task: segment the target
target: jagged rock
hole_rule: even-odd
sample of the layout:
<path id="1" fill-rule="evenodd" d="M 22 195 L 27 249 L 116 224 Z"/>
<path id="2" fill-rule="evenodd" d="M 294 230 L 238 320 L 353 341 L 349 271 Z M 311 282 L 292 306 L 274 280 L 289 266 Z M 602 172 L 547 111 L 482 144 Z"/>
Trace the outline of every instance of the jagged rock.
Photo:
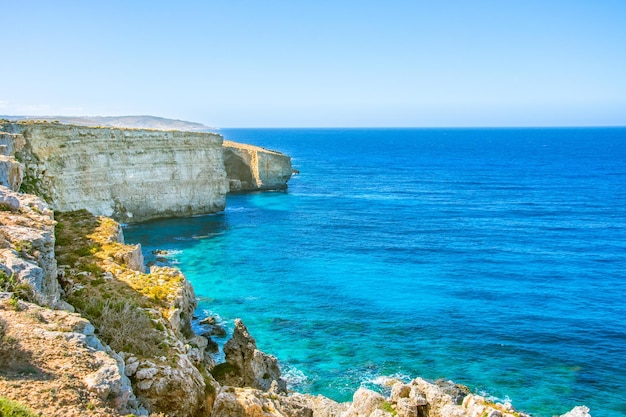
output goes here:
<path id="1" fill-rule="evenodd" d="M 219 392 L 214 402 L 210 416 L 213 417 L 317 417 L 309 407 L 298 398 L 294 398 L 290 397 L 248 388 L 224 387 Z"/>
<path id="2" fill-rule="evenodd" d="M 272 381 L 276 381 L 281 391 L 286 391 L 286 382 L 281 378 L 281 374 L 277 360 L 274 356 L 268 355 L 257 349 L 256 341 L 250 334 L 246 327 L 240 319 L 235 319 L 235 327 L 232 338 L 225 344 L 224 349 L 226 363 L 230 365 L 233 371 L 221 376 L 221 379 L 216 377 L 218 381 L 228 385 L 239 387 L 250 387 L 266 391 L 270 388 Z"/>
<path id="3" fill-rule="evenodd" d="M 385 397 L 378 393 L 368 389 L 361 387 L 353 394 L 353 401 L 349 408 L 341 417 L 374 417 L 374 413 L 381 409 L 382 406 L 385 401 Z"/>
<path id="4" fill-rule="evenodd" d="M 186 354 L 180 353 L 161 360 L 138 359 L 138 366 L 133 365 L 134 373 L 131 377 L 137 398 L 150 410 L 161 412 L 171 416 L 186 417 L 197 415 L 205 406 L 206 395 L 205 390 L 206 386 L 203 377 Z"/>
<path id="5" fill-rule="evenodd" d="M 296 400 L 305 405 L 313 411 L 313 417 L 341 417 L 348 409 L 350 404 L 346 403 L 339 403 L 321 395 L 315 396 L 297 393 L 294 393 L 289 396 L 294 400 Z"/>
<path id="6" fill-rule="evenodd" d="M 17 197 L 12 195 L 8 195 L 7 193 L 4 193 L 0 194 L 0 208 L 2 208 L 6 210 L 14 211 L 18 211 L 20 207 L 20 203 L 18 198 Z"/>
<path id="7" fill-rule="evenodd" d="M 104 416 L 115 416 L 128 414 L 147 415 L 147 411 L 137 402 L 129 381 L 124 372 L 124 362 L 94 335 L 94 328 L 88 321 L 73 313 L 45 308 L 23 301 L 19 301 L 18 309 L 4 309 L 0 299 L 0 319 L 6 326 L 10 337 L 18 342 L 9 354 L 15 356 L 9 365 L 0 364 L 0 393 L 16 400 L 25 400 L 28 405 L 43 415 L 96 415 L 86 411 L 91 407 L 97 407 L 96 414 Z M 22 366 L 29 371 L 27 390 L 21 389 L 22 384 L 11 383 L 14 377 L 5 379 L 6 375 L 20 370 Z"/>
<path id="8" fill-rule="evenodd" d="M 209 316 L 199 321 L 199 324 L 202 325 L 214 325 L 217 323 L 217 319 L 213 316 Z"/>
<path id="9" fill-rule="evenodd" d="M 223 337 L 227 335 L 227 332 L 225 328 L 220 325 L 216 324 L 212 324 L 202 326 L 208 330 L 202 334 L 205 337 L 209 337 L 214 336 L 219 337 Z"/>
<path id="10" fill-rule="evenodd" d="M 128 245 L 127 250 L 116 253 L 114 257 L 116 261 L 126 265 L 129 269 L 143 273 L 145 269 L 144 264 L 144 258 L 142 253 L 141 244 L 137 244 L 132 246 Z"/>
<path id="11" fill-rule="evenodd" d="M 104 400 L 114 398 L 114 402 L 116 409 L 122 410 L 127 409 L 126 404 L 130 401 L 136 401 L 131 387 L 129 379 L 125 376 L 123 368 L 123 361 L 118 362 L 110 356 L 105 355 L 101 352 L 96 353 L 97 362 L 100 366 L 98 370 L 88 375 L 84 379 L 86 384 L 89 389 L 95 392 Z"/>
<path id="12" fill-rule="evenodd" d="M 457 384 L 452 381 L 442 379 L 438 379 L 433 383 L 440 388 L 442 392 L 450 396 L 455 404 L 460 405 L 462 404 L 465 397 L 471 393 L 469 389 L 465 386 Z"/>
<path id="13" fill-rule="evenodd" d="M 23 165 L 16 160 L 13 156 L 0 155 L 0 185 L 5 186 L 14 191 L 19 191 L 23 178 L 24 173 L 23 170 Z"/>
<path id="14" fill-rule="evenodd" d="M 395 402 L 396 402 L 403 398 L 409 398 L 411 391 L 411 386 L 400 382 L 393 385 L 391 389 L 390 399 Z"/>
<path id="15" fill-rule="evenodd" d="M 589 408 L 585 406 L 577 406 L 567 413 L 560 416 L 561 417 L 591 417 Z"/>
<path id="16" fill-rule="evenodd" d="M 54 249 L 55 242 L 54 231 L 55 223 L 52 212 L 44 201 L 33 195 L 19 194 L 0 185 L 0 201 L 17 201 L 18 211 L 0 211 L 0 267 L 7 276 L 13 276 L 18 282 L 27 284 L 32 288 L 34 300 L 40 304 L 55 308 L 73 309 L 60 299 L 62 291 L 57 278 L 57 266 Z"/>
<path id="17" fill-rule="evenodd" d="M 396 409 L 397 417 L 414 417 L 418 416 L 420 411 L 420 407 L 408 398 L 400 398 L 396 404 Z"/>

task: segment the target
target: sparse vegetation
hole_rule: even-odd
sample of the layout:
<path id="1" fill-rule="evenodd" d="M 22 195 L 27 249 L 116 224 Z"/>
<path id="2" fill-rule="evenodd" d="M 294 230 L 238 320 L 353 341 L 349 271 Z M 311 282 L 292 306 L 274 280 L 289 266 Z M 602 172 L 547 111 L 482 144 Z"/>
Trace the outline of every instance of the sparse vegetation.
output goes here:
<path id="1" fill-rule="evenodd" d="M 15 304 L 18 298 L 27 301 L 33 300 L 34 296 L 33 289 L 29 284 L 20 282 L 16 279 L 15 275 L 8 276 L 4 270 L 0 270 L 0 291 L 10 292 L 13 293 L 12 301 L 13 299 Z"/>
<path id="2" fill-rule="evenodd" d="M 10 400 L 3 396 L 0 396 L 0 417 L 36 417 L 38 416 L 27 407 L 17 402 Z"/>
<path id="3" fill-rule="evenodd" d="M 132 270 L 126 265 L 133 247 L 116 242 L 120 227 L 112 220 L 105 217 L 96 217 L 84 210 L 72 212 L 54 214 L 58 223 L 55 230 L 57 260 L 59 265 L 66 265 L 64 285 L 67 293 L 67 301 L 95 325 L 98 336 L 117 351 L 123 351 L 142 356 L 166 355 L 168 348 L 166 323 L 157 311 L 161 311 L 164 317 L 169 316 L 172 301 L 183 279 L 183 275 L 174 270 L 165 268 L 155 273 L 147 274 Z"/>
<path id="4" fill-rule="evenodd" d="M 129 352 L 145 356 L 155 356 L 162 353 L 161 346 L 162 334 L 155 331 L 151 318 L 144 310 L 126 300 L 120 301 L 96 299 L 89 300 L 83 305 L 76 305 L 76 308 L 80 309 L 84 316 L 92 322 L 97 329 L 101 339 L 115 350 Z"/>
<path id="5" fill-rule="evenodd" d="M 23 255 L 28 255 L 32 254 L 32 243 L 29 241 L 18 241 L 14 243 L 14 246 L 15 250 Z"/>
<path id="6" fill-rule="evenodd" d="M 232 373 L 236 375 L 239 371 L 237 366 L 227 362 L 225 362 L 215 366 L 211 372 L 215 379 L 220 380 L 225 376 Z"/>
<path id="7" fill-rule="evenodd" d="M 397 413 L 398 412 L 394 409 L 392 404 L 388 401 L 384 401 L 382 405 L 381 404 L 381 409 L 386 412 L 391 413 L 393 417 L 395 417 Z"/>

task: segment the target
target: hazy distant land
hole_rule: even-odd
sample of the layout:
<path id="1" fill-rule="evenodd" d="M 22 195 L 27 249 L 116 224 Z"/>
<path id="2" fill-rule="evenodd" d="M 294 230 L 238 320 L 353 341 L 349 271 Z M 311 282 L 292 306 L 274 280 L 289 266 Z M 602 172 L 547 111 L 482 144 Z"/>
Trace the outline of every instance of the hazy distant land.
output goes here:
<path id="1" fill-rule="evenodd" d="M 192 122 L 145 115 L 135 116 L 114 116 L 110 117 L 98 116 L 15 116 L 1 115 L 0 119 L 15 120 L 38 120 L 52 122 L 56 121 L 63 124 L 68 124 L 88 126 L 97 126 L 127 128 L 136 128 L 160 130 L 201 131 L 213 131 L 217 129 L 196 122 Z"/>

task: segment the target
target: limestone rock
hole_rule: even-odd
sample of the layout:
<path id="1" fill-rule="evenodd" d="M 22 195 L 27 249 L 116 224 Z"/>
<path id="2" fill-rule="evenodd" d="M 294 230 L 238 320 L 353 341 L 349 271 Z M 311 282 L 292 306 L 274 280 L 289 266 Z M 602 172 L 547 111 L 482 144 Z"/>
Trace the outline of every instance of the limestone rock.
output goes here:
<path id="1" fill-rule="evenodd" d="M 55 223 L 52 212 L 44 201 L 33 195 L 20 194 L 0 185 L 0 201 L 10 202 L 18 207 L 19 211 L 0 211 L 0 269 L 8 276 L 13 276 L 17 282 L 27 284 L 32 288 L 34 300 L 43 305 L 55 308 L 69 308 L 61 299 L 61 289 L 57 279 L 57 267 L 54 249 L 55 242 L 54 231 Z"/>
<path id="2" fill-rule="evenodd" d="M 374 413 L 381 409 L 382 406 L 385 401 L 385 397 L 378 393 L 368 389 L 361 387 L 354 394 L 352 403 L 348 409 L 341 417 L 374 417 Z"/>
<path id="3" fill-rule="evenodd" d="M 168 216 L 184 216 L 216 212 L 223 210 L 228 189 L 223 161 L 222 136 L 211 133 L 88 127 L 35 122 L 11 123 L 0 123 L 0 129 L 4 134 L 23 135 L 25 145 L 17 153 L 24 164 L 24 182 L 30 191 L 45 198 L 55 210 L 66 211 L 85 209 L 97 215 L 106 215 L 125 222 L 130 222 Z"/>
<path id="4" fill-rule="evenodd" d="M 84 379 L 86 384 L 89 389 L 95 392 L 104 400 L 114 398 L 114 402 L 116 409 L 122 410 L 127 409 L 126 405 L 131 400 L 136 401 L 129 380 L 124 373 L 123 365 L 123 361 L 118 362 L 113 358 L 100 351 L 96 353 L 96 359 L 94 362 L 100 366 L 98 370 L 88 375 Z"/>
<path id="5" fill-rule="evenodd" d="M 238 387 L 250 387 L 266 391 L 271 387 L 272 381 L 276 381 L 281 391 L 286 391 L 286 382 L 282 379 L 277 359 L 258 350 L 255 339 L 251 336 L 246 327 L 240 319 L 236 319 L 233 335 L 224 346 L 224 350 L 226 362 L 236 371 L 224 374 L 222 379 L 218 378 L 218 381 L 226 385 L 230 385 Z"/>
<path id="6" fill-rule="evenodd" d="M 471 393 L 469 389 L 462 385 L 457 384 L 452 381 L 442 379 L 438 379 L 433 383 L 440 388 L 442 392 L 450 396 L 456 405 L 461 405 L 465 397 Z"/>
<path id="7" fill-rule="evenodd" d="M 287 182 L 292 174 L 291 158 L 281 153 L 250 145 L 242 144 L 230 141 L 224 141 L 224 162 L 230 191 L 273 190 L 282 190 L 287 188 Z"/>
<path id="8" fill-rule="evenodd" d="M 18 191 L 21 185 L 24 173 L 23 170 L 23 165 L 16 160 L 13 156 L 0 155 L 0 184 L 14 191 Z"/>
<path id="9" fill-rule="evenodd" d="M 10 398 L 23 401 L 42 415 L 89 415 L 116 416 L 132 413 L 136 415 L 147 415 L 147 411 L 137 402 L 128 378 L 124 375 L 124 364 L 120 357 L 100 342 L 94 334 L 94 328 L 88 321 L 73 313 L 45 308 L 23 301 L 18 302 L 18 309 L 4 309 L 4 302 L 0 300 L 0 322 L 4 323 L 9 336 L 17 342 L 11 352 L 0 352 L 0 392 Z M 22 370 L 28 370 L 27 384 L 15 384 L 15 376 Z M 11 361 L 3 363 L 7 355 Z"/>
<path id="10" fill-rule="evenodd" d="M 178 353 L 168 358 L 136 359 L 129 366 L 135 394 L 137 397 L 149 410 L 161 412 L 171 416 L 188 417 L 196 415 L 204 409 L 206 397 L 205 391 L 206 385 L 203 377 L 185 353 Z"/>
<path id="11" fill-rule="evenodd" d="M 215 400 L 210 416 L 213 417 L 319 417 L 299 398 L 294 398 L 287 396 L 264 392 L 256 389 L 231 387 L 224 387 L 219 392 Z"/>
<path id="12" fill-rule="evenodd" d="M 346 412 L 349 407 L 349 403 L 339 403 L 321 395 L 315 396 L 304 394 L 294 393 L 290 395 L 291 400 L 296 400 L 305 405 L 305 406 L 313 411 L 313 417 L 341 417 Z"/>
<path id="13" fill-rule="evenodd" d="M 577 406 L 567 413 L 560 416 L 561 417 L 591 417 L 589 408 L 585 406 Z"/>

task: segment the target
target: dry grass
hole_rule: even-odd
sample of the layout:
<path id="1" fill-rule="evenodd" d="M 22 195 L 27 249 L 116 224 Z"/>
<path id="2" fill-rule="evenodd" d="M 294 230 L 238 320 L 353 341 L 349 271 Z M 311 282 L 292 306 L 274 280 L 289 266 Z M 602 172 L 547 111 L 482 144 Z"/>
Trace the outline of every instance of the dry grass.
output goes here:
<path id="1" fill-rule="evenodd" d="M 160 332 L 153 330 L 155 326 L 146 312 L 127 300 L 123 301 L 92 299 L 83 307 L 84 313 L 98 330 L 99 337 L 112 348 L 117 351 L 131 352 L 143 356 L 156 356 L 163 353 L 162 336 Z"/>
<path id="2" fill-rule="evenodd" d="M 54 216 L 58 222 L 56 229 L 56 250 L 58 265 L 67 265 L 63 282 L 67 295 L 67 299 L 82 315 L 93 323 L 99 336 L 115 350 L 128 352 L 141 356 L 167 355 L 168 346 L 164 342 L 168 335 L 164 331 L 167 324 L 163 318 L 168 316 L 171 301 L 176 295 L 176 291 L 183 278 L 181 274 L 165 268 L 155 273 L 147 274 L 132 270 L 123 262 L 126 256 L 134 247 L 117 242 L 119 224 L 108 218 L 94 216 L 84 210 L 74 212 L 58 213 Z M 156 310 L 162 314 L 152 314 Z"/>

